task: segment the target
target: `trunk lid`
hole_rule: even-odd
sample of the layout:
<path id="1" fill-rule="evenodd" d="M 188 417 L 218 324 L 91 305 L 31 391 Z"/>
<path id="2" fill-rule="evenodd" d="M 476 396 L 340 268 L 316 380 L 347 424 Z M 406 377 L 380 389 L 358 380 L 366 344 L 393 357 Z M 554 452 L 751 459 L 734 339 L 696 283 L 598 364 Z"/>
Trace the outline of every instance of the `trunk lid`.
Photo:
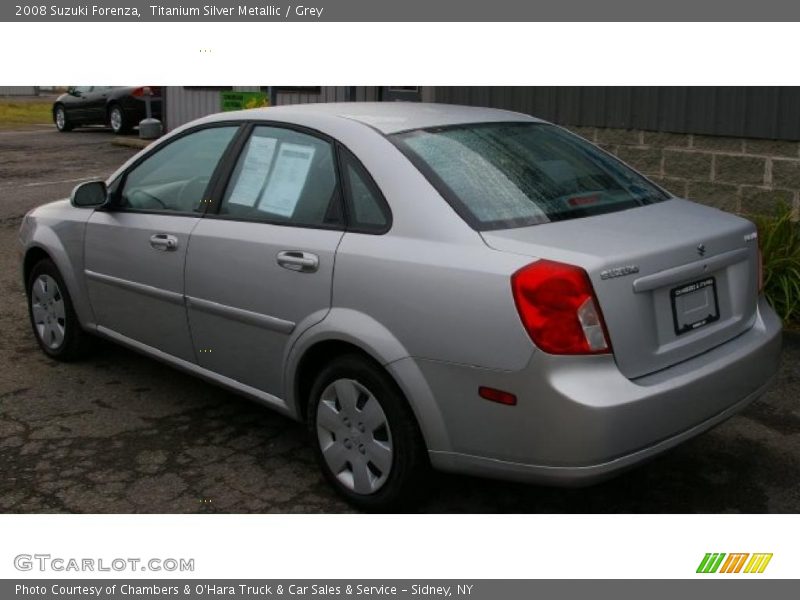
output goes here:
<path id="1" fill-rule="evenodd" d="M 562 221 L 522 228 L 481 232 L 485 242 L 497 250 L 572 264 L 584 268 L 591 280 L 606 323 L 613 352 L 619 369 L 626 377 L 634 379 L 684 361 L 713 348 L 749 329 L 754 321 L 757 302 L 758 252 L 754 225 L 746 220 L 719 210 L 680 199 L 671 199 L 664 202 L 603 215 Z"/>

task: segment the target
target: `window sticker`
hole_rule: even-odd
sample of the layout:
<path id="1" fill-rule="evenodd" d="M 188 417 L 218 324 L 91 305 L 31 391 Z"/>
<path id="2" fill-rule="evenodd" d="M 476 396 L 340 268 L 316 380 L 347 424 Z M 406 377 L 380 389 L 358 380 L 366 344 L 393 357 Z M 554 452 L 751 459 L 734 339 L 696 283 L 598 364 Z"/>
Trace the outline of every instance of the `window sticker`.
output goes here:
<path id="1" fill-rule="evenodd" d="M 261 211 L 286 217 L 291 217 L 299 200 L 309 174 L 311 165 L 315 152 L 315 147 L 289 143 L 282 143 L 278 152 L 269 182 L 262 194 L 257 208 Z"/>
<path id="2" fill-rule="evenodd" d="M 228 200 L 229 203 L 249 207 L 254 207 L 262 192 L 263 187 L 269 174 L 270 167 L 273 159 L 277 142 L 276 138 L 272 138 L 257 136 L 252 136 L 248 143 L 247 153 L 234 188 Z"/>

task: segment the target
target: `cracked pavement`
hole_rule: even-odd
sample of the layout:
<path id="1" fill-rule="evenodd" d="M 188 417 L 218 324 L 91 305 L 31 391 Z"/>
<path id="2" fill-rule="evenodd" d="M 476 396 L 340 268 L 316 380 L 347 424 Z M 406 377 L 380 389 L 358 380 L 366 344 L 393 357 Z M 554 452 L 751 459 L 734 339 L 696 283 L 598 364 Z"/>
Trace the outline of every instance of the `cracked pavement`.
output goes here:
<path id="1" fill-rule="evenodd" d="M 32 207 L 67 195 L 78 179 L 107 175 L 135 151 L 110 145 L 111 134 L 100 129 L 59 134 L 50 126 L 0 133 L 0 391 L 0 512 L 153 513 L 227 512 L 342 512 L 350 510 L 323 481 L 307 444 L 303 426 L 227 392 L 127 350 L 101 341 L 97 354 L 79 363 L 61 364 L 44 357 L 30 332 L 24 295 L 19 276 L 16 235 L 23 214 Z M 433 474 L 428 497 L 417 509 L 428 512 L 763 512 L 800 513 L 800 335 L 786 336 L 782 368 L 776 387 L 740 415 L 655 460 L 606 483 L 589 488 L 565 490 Z"/>

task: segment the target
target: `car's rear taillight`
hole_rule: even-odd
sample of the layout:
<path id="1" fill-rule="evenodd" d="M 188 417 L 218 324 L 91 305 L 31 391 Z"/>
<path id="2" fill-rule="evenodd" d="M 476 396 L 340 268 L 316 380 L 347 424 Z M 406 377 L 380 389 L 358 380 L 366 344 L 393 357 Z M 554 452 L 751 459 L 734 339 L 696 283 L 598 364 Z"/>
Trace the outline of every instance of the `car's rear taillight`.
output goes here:
<path id="1" fill-rule="evenodd" d="M 134 89 L 130 94 L 135 97 L 154 96 L 160 96 L 160 87 L 148 86 L 142 86 Z"/>
<path id="2" fill-rule="evenodd" d="M 610 352 L 610 345 L 601 311 L 588 276 L 584 270 L 576 266 L 545 260 L 540 260 L 517 271 L 512 277 L 512 291 L 518 312 L 525 328 L 535 344 L 544 351 L 553 354 L 597 354 Z"/>

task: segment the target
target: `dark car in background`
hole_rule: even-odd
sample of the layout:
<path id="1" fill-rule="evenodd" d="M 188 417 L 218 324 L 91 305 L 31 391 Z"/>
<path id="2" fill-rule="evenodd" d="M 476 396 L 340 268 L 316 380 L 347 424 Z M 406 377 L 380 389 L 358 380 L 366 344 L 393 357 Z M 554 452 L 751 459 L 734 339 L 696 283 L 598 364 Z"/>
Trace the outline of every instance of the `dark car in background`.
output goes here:
<path id="1" fill-rule="evenodd" d="M 58 131 L 69 132 L 75 127 L 91 125 L 102 125 L 110 127 L 117 134 L 128 132 L 146 117 L 146 98 L 150 96 L 152 117 L 161 120 L 162 105 L 160 87 L 152 86 L 119 87 L 105 86 L 73 86 L 55 100 L 53 107 L 53 118 Z"/>

